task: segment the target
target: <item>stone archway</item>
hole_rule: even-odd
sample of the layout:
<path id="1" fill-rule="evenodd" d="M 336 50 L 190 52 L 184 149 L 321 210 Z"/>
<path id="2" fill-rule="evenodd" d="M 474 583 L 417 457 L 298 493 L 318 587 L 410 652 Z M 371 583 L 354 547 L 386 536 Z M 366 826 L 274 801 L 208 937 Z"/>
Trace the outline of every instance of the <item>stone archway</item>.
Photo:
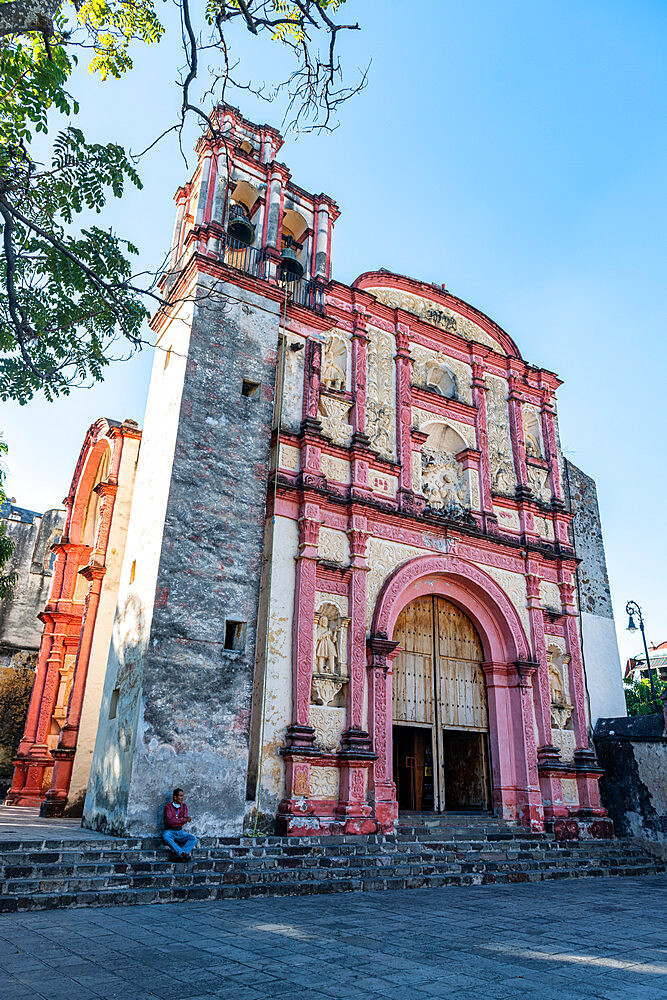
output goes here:
<path id="1" fill-rule="evenodd" d="M 369 725 L 378 757 L 374 778 L 376 813 L 381 822 L 397 815 L 396 789 L 392 776 L 393 739 L 392 726 L 392 663 L 400 651 L 394 632 L 400 612 L 417 597 L 440 596 L 461 610 L 473 625 L 481 643 L 488 701 L 488 719 L 493 792 L 492 806 L 497 815 L 538 828 L 543 827 L 543 809 L 538 779 L 532 696 L 532 676 L 536 668 L 518 613 L 505 593 L 495 581 L 476 566 L 456 556 L 420 556 L 403 564 L 385 582 L 376 604 L 370 639 Z"/>

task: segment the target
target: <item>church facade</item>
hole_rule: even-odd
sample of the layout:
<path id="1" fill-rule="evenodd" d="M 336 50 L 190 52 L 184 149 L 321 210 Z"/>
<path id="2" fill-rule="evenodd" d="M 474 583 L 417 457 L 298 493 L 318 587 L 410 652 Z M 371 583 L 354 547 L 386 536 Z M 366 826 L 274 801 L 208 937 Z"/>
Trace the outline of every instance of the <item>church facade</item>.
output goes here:
<path id="1" fill-rule="evenodd" d="M 199 833 L 234 834 L 251 829 L 293 834 L 392 832 L 400 810 L 487 812 L 539 831 L 546 827 L 573 836 L 609 836 L 612 828 L 598 795 L 599 768 L 588 739 L 596 692 L 588 689 L 583 654 L 586 621 L 595 625 L 596 676 L 623 698 L 601 542 L 579 555 L 572 519 L 591 526 L 591 504 L 572 507 L 570 481 L 583 482 L 561 453 L 556 407 L 557 375 L 524 362 L 514 340 L 493 321 L 443 288 L 382 270 L 363 274 L 350 286 L 331 279 L 332 233 L 339 209 L 330 198 L 300 189 L 277 157 L 282 141 L 276 130 L 248 122 L 232 107 L 216 109 L 223 142 L 200 138 L 196 173 L 179 192 L 170 267 L 162 282 L 165 302 L 153 322 L 157 345 L 117 588 L 117 602 L 83 810 L 84 825 L 116 833 L 153 833 L 167 792 L 176 784 L 186 788 Z"/>

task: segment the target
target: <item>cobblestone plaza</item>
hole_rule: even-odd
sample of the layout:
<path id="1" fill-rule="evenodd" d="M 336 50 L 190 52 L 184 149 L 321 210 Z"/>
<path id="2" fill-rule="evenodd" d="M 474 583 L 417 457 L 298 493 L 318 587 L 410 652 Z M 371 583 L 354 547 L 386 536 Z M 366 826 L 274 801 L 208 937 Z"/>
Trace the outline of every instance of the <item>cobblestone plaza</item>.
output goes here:
<path id="1" fill-rule="evenodd" d="M 499 999 L 538 996 L 544 1000 L 662 1000 L 667 994 L 667 950 L 664 927 L 667 876 L 577 880 L 549 883 L 352 894 L 337 896 L 65 910 L 0 916 L 0 995 L 6 1000 L 198 1000 L 218 996 L 229 1000 L 299 1000 L 306 997 L 317 1000 L 463 998 Z"/>

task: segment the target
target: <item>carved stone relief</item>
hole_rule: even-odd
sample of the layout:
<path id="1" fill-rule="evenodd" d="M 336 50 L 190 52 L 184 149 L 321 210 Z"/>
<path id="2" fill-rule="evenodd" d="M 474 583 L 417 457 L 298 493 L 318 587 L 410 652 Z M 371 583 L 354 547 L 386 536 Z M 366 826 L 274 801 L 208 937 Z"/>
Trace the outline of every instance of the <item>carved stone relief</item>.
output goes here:
<path id="1" fill-rule="evenodd" d="M 367 624 L 370 626 L 379 593 L 385 580 L 400 564 L 421 554 L 425 551 L 404 544 L 371 537 L 368 544 L 368 563 L 370 568 L 367 577 Z"/>
<path id="2" fill-rule="evenodd" d="M 578 805 L 579 803 L 578 786 L 576 778 L 563 778 L 562 780 L 563 802 L 568 805 Z"/>
<path id="3" fill-rule="evenodd" d="M 398 479 L 394 476 L 373 472 L 372 469 L 369 473 L 369 484 L 373 492 L 386 496 L 395 497 L 398 489 Z"/>
<path id="4" fill-rule="evenodd" d="M 314 766 L 310 768 L 309 794 L 311 798 L 330 800 L 337 800 L 339 796 L 339 772 L 338 768 L 332 767 L 322 767 Z"/>
<path id="5" fill-rule="evenodd" d="M 345 392 L 348 384 L 348 348 L 347 339 L 340 332 L 332 331 L 328 337 L 324 350 L 322 365 L 321 383 L 328 388 Z"/>
<path id="6" fill-rule="evenodd" d="M 484 377 L 487 390 L 487 418 L 490 466 L 492 487 L 496 492 L 513 495 L 516 488 L 516 478 L 510 434 L 507 398 L 507 384 L 505 380 L 495 376 L 488 375 Z"/>
<path id="7" fill-rule="evenodd" d="M 344 459 L 329 455 L 323 454 L 321 458 L 321 469 L 323 474 L 328 480 L 345 483 L 349 483 L 350 479 L 350 463 Z"/>
<path id="8" fill-rule="evenodd" d="M 319 403 L 319 417 L 322 428 L 322 433 L 334 443 L 344 447 L 348 447 L 353 431 L 348 418 L 349 412 L 353 404 L 347 400 L 343 400 L 321 393 Z"/>
<path id="9" fill-rule="evenodd" d="M 527 464 L 527 470 L 528 484 L 534 496 L 538 499 L 546 503 L 551 502 L 552 497 L 549 479 L 549 471 L 540 467 Z"/>
<path id="10" fill-rule="evenodd" d="M 349 542 L 345 532 L 330 528 L 325 526 L 321 526 L 318 539 L 318 557 L 325 560 L 342 565 L 347 565 L 349 561 Z"/>
<path id="11" fill-rule="evenodd" d="M 466 444 L 459 434 L 447 424 L 440 422 L 425 425 L 428 437 L 422 448 L 422 490 L 431 509 L 445 511 L 467 511 L 470 507 L 470 499 L 468 478 L 460 462 L 456 459 L 456 455 L 464 449 Z"/>
<path id="12" fill-rule="evenodd" d="M 569 688 L 569 667 L 570 657 L 564 653 L 562 649 L 550 639 L 547 645 L 547 656 L 551 703 L 551 728 L 553 745 L 560 749 L 562 760 L 567 761 L 572 761 L 576 743 L 572 719 L 573 709 Z"/>
<path id="13" fill-rule="evenodd" d="M 396 455 L 394 338 L 389 334 L 374 328 L 369 328 L 368 335 L 367 361 L 366 412 L 366 433 L 374 449 L 385 458 L 394 459 Z"/>
<path id="14" fill-rule="evenodd" d="M 527 637 L 530 638 L 530 620 L 527 605 L 527 594 L 525 578 L 522 574 L 477 562 L 476 565 L 495 580 L 502 588 L 512 603 L 519 615 Z"/>
<path id="15" fill-rule="evenodd" d="M 534 518 L 535 529 L 540 538 L 553 541 L 554 539 L 554 532 L 553 523 L 546 518 L 538 517 Z"/>
<path id="16" fill-rule="evenodd" d="M 493 511 L 497 518 L 499 526 L 503 528 L 516 531 L 520 531 L 520 521 L 518 511 L 494 505 Z"/>
<path id="17" fill-rule="evenodd" d="M 281 443 L 280 450 L 280 467 L 286 469 L 294 471 L 298 471 L 299 467 L 300 454 L 299 449 L 285 444 Z"/>
<path id="18" fill-rule="evenodd" d="M 413 491 L 416 493 L 422 493 L 422 456 L 420 451 L 412 451 L 412 469 Z"/>
<path id="19" fill-rule="evenodd" d="M 412 384 L 424 388 L 434 388 L 446 397 L 459 399 L 467 403 L 472 403 L 471 386 L 471 373 L 470 366 L 450 357 L 413 343 L 410 347 L 411 356 L 413 360 L 412 373 Z"/>
<path id="20" fill-rule="evenodd" d="M 328 706 L 316 705 L 311 704 L 309 712 L 310 725 L 315 729 L 315 746 L 324 750 L 331 752 L 339 750 L 341 737 L 346 725 L 346 709 Z"/>
<path id="21" fill-rule="evenodd" d="M 560 613 L 562 609 L 560 590 L 557 584 L 545 581 L 540 581 L 540 599 L 545 610 L 552 610 Z"/>
<path id="22" fill-rule="evenodd" d="M 368 288 L 367 290 L 379 301 L 391 308 L 400 308 L 416 316 L 426 323 L 457 334 L 468 340 L 484 344 L 501 353 L 505 353 L 500 344 L 485 331 L 471 321 L 439 303 L 407 292 L 382 288 Z"/>

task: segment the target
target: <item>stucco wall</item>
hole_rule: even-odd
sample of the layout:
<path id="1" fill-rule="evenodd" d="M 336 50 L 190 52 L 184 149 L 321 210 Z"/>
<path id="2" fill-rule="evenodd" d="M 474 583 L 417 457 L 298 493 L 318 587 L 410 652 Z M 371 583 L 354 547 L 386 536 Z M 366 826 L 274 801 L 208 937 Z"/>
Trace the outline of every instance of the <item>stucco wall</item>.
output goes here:
<path id="1" fill-rule="evenodd" d="M 118 474 L 118 490 L 116 494 L 106 556 L 106 570 L 101 590 L 89 660 L 83 704 L 71 781 L 66 809 L 66 815 L 81 815 L 94 751 L 109 652 L 128 528 L 140 442 L 138 438 L 126 436 L 123 440 L 120 468 Z"/>

